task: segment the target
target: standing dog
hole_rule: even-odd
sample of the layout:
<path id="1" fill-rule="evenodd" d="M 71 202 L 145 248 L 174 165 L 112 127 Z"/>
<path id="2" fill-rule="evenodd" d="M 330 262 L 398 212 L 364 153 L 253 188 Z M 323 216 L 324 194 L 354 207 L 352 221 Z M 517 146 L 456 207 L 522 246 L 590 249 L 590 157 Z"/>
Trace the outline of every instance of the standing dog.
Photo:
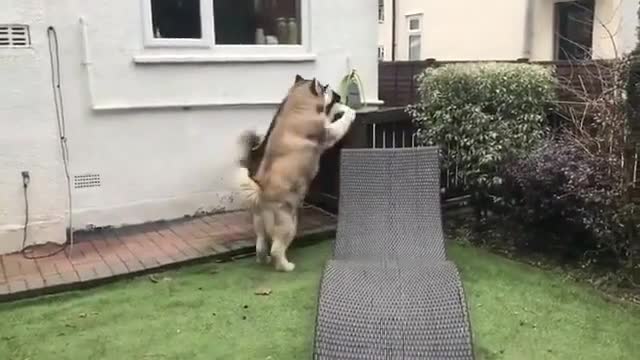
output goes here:
<path id="1" fill-rule="evenodd" d="M 339 96 L 328 87 L 321 84 L 315 79 L 308 80 L 297 75 L 294 83 L 278 110 L 263 141 L 255 132 L 244 133 L 241 139 L 242 153 L 237 182 L 252 214 L 254 227 L 256 234 L 256 250 L 258 262 L 264 263 L 273 260 L 275 268 L 280 271 L 292 271 L 296 266 L 287 260 L 286 252 L 296 233 L 298 210 L 307 193 L 308 188 L 318 172 L 320 158 L 324 151 L 332 147 L 346 134 L 355 118 L 355 111 L 339 102 Z M 268 253 L 267 238 L 271 240 L 270 258 Z M 335 115 L 342 114 L 336 121 L 332 121 Z"/>

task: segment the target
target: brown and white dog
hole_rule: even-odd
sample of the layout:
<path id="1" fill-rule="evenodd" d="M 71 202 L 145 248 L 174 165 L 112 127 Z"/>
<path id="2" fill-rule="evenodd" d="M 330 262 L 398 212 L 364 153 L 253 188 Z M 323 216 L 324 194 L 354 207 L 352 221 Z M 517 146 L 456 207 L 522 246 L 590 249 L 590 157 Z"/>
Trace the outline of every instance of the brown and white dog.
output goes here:
<path id="1" fill-rule="evenodd" d="M 256 251 L 258 263 L 267 263 L 272 260 L 276 269 L 280 271 L 292 271 L 296 266 L 287 260 L 286 252 L 296 233 L 298 219 L 297 215 L 311 183 L 318 171 L 320 158 L 324 151 L 332 147 L 346 134 L 354 120 L 356 115 L 354 110 L 340 103 L 340 97 L 327 86 L 322 85 L 315 79 L 307 80 L 298 75 L 275 115 L 267 133 L 262 139 L 254 132 L 246 132 L 240 137 L 242 155 L 239 162 L 240 167 L 236 181 L 252 215 L 254 228 L 256 235 Z M 270 257 L 267 242 L 271 240 Z M 340 114 L 339 118 L 333 122 L 334 117 Z"/>

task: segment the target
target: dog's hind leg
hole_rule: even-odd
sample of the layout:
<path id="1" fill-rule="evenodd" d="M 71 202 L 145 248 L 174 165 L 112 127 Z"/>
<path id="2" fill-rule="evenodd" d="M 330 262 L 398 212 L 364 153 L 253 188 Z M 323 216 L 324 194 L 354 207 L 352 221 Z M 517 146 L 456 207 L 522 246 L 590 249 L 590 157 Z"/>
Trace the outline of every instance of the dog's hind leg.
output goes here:
<path id="1" fill-rule="evenodd" d="M 291 209 L 279 209 L 275 211 L 273 232 L 271 232 L 272 243 L 271 252 L 271 256 L 276 270 L 280 271 L 289 272 L 295 270 L 295 264 L 288 261 L 286 256 L 286 252 L 289 246 L 295 237 L 297 225 L 297 216 L 295 208 Z"/>
<path id="2" fill-rule="evenodd" d="M 252 213 L 253 220 L 254 230 L 256 234 L 256 261 L 259 263 L 266 264 L 270 262 L 268 247 L 266 236 L 267 236 L 264 220 L 261 213 L 257 212 Z"/>

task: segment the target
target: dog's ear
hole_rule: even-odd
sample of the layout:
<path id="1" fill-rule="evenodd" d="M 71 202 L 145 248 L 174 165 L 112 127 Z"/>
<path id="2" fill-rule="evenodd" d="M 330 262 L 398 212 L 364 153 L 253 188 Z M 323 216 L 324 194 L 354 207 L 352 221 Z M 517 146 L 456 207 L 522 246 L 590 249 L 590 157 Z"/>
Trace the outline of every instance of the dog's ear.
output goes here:
<path id="1" fill-rule="evenodd" d="M 295 78 L 294 84 L 298 84 L 299 82 L 304 81 L 304 78 L 298 74 L 297 74 Z"/>
<path id="2" fill-rule="evenodd" d="M 319 83 L 316 78 L 313 78 L 313 79 L 310 84 L 310 89 L 313 95 L 315 96 L 319 96 Z"/>

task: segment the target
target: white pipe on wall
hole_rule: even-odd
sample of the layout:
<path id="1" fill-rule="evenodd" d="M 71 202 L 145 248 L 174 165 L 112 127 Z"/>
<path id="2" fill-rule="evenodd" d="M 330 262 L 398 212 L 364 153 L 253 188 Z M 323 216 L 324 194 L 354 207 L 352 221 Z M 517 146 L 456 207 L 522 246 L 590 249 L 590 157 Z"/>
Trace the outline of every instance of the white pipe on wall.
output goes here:
<path id="1" fill-rule="evenodd" d="M 526 0 L 525 17 L 524 33 L 523 44 L 522 59 L 530 59 L 532 50 L 533 38 L 534 11 L 534 0 Z"/>
<path id="2" fill-rule="evenodd" d="M 88 28 L 88 24 L 84 17 L 80 17 L 79 21 L 81 30 L 83 51 L 83 56 L 82 63 L 85 67 L 86 71 L 88 88 L 89 99 L 91 108 L 94 109 L 96 105 L 95 100 L 93 87 L 92 64 L 89 42 Z"/>

